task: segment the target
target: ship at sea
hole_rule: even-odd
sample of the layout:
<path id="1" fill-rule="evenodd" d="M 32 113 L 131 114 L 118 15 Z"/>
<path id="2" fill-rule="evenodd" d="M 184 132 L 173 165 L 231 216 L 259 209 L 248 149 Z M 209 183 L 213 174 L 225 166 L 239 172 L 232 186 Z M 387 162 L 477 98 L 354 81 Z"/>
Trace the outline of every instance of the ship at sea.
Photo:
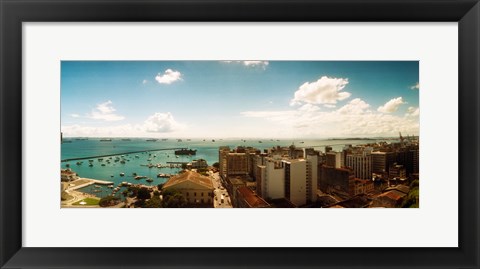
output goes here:
<path id="1" fill-rule="evenodd" d="M 145 140 L 151 142 L 155 142 L 159 139 L 147 139 Z"/>
<path id="2" fill-rule="evenodd" d="M 111 139 L 100 139 L 101 142 L 110 142 L 113 140 Z"/>
<path id="3" fill-rule="evenodd" d="M 196 155 L 196 151 L 198 150 L 187 149 L 185 148 L 181 148 L 183 149 L 177 150 L 175 151 L 175 155 Z"/>

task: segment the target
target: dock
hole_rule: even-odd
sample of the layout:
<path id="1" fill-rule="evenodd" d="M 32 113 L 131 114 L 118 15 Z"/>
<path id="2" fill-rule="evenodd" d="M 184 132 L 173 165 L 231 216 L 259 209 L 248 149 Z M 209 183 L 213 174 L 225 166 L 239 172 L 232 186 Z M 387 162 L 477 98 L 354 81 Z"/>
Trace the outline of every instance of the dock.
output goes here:
<path id="1" fill-rule="evenodd" d="M 119 153 L 110 154 L 100 155 L 85 157 L 70 158 L 61 160 L 61 162 L 65 162 L 78 160 L 82 160 L 100 158 L 114 156 L 132 154 L 146 152 L 158 151 L 173 150 L 178 150 L 183 148 L 164 148 L 162 149 L 154 149 L 144 150 L 134 151 Z"/>

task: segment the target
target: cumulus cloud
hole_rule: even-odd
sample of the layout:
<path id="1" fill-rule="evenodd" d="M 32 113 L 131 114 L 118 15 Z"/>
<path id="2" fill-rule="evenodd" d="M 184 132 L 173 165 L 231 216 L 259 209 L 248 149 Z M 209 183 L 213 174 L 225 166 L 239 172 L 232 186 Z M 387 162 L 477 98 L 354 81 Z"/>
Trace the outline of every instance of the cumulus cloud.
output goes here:
<path id="1" fill-rule="evenodd" d="M 97 105 L 88 116 L 88 118 L 99 120 L 110 121 L 119 121 L 125 119 L 123 116 L 115 114 L 116 109 L 112 106 L 113 102 L 109 100 L 105 102 Z"/>
<path id="2" fill-rule="evenodd" d="M 183 126 L 175 121 L 173 115 L 169 112 L 166 113 L 156 113 L 148 118 L 145 122 L 144 121 L 143 127 L 146 132 L 165 133 L 176 131 L 182 128 Z"/>
<path id="3" fill-rule="evenodd" d="M 156 81 L 161 84 L 170 84 L 174 82 L 182 79 L 182 75 L 179 71 L 175 71 L 171 69 L 167 69 L 163 74 L 159 73 L 155 78 Z"/>
<path id="4" fill-rule="evenodd" d="M 407 110 L 407 113 L 404 115 L 407 117 L 415 117 L 419 116 L 419 108 L 417 107 L 418 108 L 413 107 L 409 107 Z"/>
<path id="5" fill-rule="evenodd" d="M 64 136 L 69 137 L 75 136 L 90 137 L 118 137 L 135 136 L 141 134 L 140 129 L 133 126 L 129 124 L 124 125 L 112 126 L 106 126 L 98 127 L 86 126 L 76 124 L 72 125 L 61 126 L 61 130 Z"/>
<path id="6" fill-rule="evenodd" d="M 350 102 L 337 110 L 338 113 L 343 114 L 362 114 L 366 112 L 366 108 L 367 109 L 371 106 L 359 98 L 357 98 L 350 101 Z"/>
<path id="7" fill-rule="evenodd" d="M 135 136 L 140 137 L 151 136 L 151 133 L 168 133 L 186 130 L 185 125 L 178 123 L 174 118 L 171 113 L 167 112 L 168 113 L 156 113 L 148 117 L 143 123 L 135 124 L 129 124 L 109 126 L 88 126 L 76 124 L 72 125 L 66 125 L 61 127 L 62 132 L 66 136 L 104 137 L 128 137 Z"/>
<path id="8" fill-rule="evenodd" d="M 402 97 L 396 97 L 398 98 L 394 98 L 389 101 L 382 106 L 381 106 L 376 110 L 383 113 L 391 113 L 396 112 L 400 105 L 405 104 Z"/>
<path id="9" fill-rule="evenodd" d="M 344 78 L 331 78 L 326 76 L 322 76 L 321 78 L 316 81 L 312 82 L 306 82 L 298 88 L 294 95 L 294 98 L 290 102 L 291 105 L 296 105 L 304 103 L 313 104 L 335 104 L 339 101 L 346 99 L 352 95 L 348 92 L 341 92 L 348 83 L 348 79 Z"/>
<path id="10" fill-rule="evenodd" d="M 320 109 L 319 107 L 311 104 L 306 104 L 297 109 L 300 111 L 305 111 L 310 112 L 319 111 Z"/>
<path id="11" fill-rule="evenodd" d="M 416 83 L 416 84 L 410 87 L 410 89 L 414 90 L 418 90 L 419 88 L 419 82 Z"/>
<path id="12" fill-rule="evenodd" d="M 296 109 L 284 111 L 248 111 L 240 113 L 242 116 L 267 120 L 280 125 L 286 136 L 297 136 L 300 134 L 305 137 L 328 137 L 351 136 L 388 136 L 399 133 L 399 131 L 407 133 L 418 134 L 419 125 L 418 118 L 410 117 L 404 117 L 380 113 L 376 111 L 372 111 L 370 104 L 359 98 L 352 100 L 347 104 L 335 110 L 323 111 L 311 104 L 307 104 Z"/>
<path id="13" fill-rule="evenodd" d="M 269 63 L 268 61 L 224 61 L 222 62 L 229 63 L 239 63 L 247 67 L 259 67 L 265 70 Z"/>
<path id="14" fill-rule="evenodd" d="M 81 115 L 77 114 L 73 113 L 75 114 L 70 114 L 71 117 L 75 118 L 79 118 L 80 116 Z"/>

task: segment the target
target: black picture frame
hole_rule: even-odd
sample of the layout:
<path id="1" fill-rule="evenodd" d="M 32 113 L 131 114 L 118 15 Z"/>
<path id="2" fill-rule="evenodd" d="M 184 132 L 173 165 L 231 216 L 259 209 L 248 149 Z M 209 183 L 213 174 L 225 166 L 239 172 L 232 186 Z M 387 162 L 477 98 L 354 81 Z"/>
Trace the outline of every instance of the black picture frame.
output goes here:
<path id="1" fill-rule="evenodd" d="M 1 120 L 0 125 L 0 222 L 0 268 L 216 268 L 441 268 L 479 268 L 479 148 L 479 94 L 480 6 L 477 0 L 356 0 L 301 0 L 297 1 L 289 0 L 123 0 L 0 0 L 1 32 L 0 68 L 1 72 L 0 109 Z M 459 143 L 459 248 L 160 248 L 22 248 L 22 168 L 22 99 L 22 22 L 53 22 L 69 22 L 86 21 L 90 22 L 177 21 L 212 21 L 216 22 L 235 21 L 277 22 L 284 21 L 361 21 L 378 22 L 401 21 L 437 22 L 448 21 L 458 22 L 459 36 Z M 438 236 L 443 236 L 440 230 Z"/>

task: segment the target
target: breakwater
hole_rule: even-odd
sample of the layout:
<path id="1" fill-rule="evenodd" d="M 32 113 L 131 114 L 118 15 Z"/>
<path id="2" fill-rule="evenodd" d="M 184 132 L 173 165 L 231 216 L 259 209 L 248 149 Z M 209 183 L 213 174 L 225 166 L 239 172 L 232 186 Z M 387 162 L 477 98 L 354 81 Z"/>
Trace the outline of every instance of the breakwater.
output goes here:
<path id="1" fill-rule="evenodd" d="M 144 150 L 132 151 L 120 153 L 111 154 L 99 155 L 85 157 L 71 158 L 61 160 L 61 162 L 73 161 L 78 160 L 84 160 L 88 159 L 101 158 L 105 157 L 123 155 L 132 154 L 146 152 L 160 151 L 169 150 L 179 150 L 183 148 L 164 148 L 162 149 L 152 149 Z"/>

